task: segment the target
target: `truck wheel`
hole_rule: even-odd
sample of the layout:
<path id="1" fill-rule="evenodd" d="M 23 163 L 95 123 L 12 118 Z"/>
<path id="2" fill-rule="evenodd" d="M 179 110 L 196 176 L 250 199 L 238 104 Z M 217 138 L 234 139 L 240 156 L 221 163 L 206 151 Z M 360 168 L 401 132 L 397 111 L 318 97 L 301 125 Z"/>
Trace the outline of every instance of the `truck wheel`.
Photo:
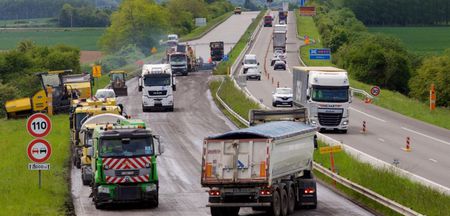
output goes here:
<path id="1" fill-rule="evenodd" d="M 273 107 L 276 107 L 277 105 L 274 101 L 272 104 Z"/>
<path id="2" fill-rule="evenodd" d="M 225 208 L 216 207 L 212 207 L 210 208 L 211 212 L 211 215 L 214 216 L 225 216 L 226 214 L 224 213 L 225 209 Z"/>
<path id="3" fill-rule="evenodd" d="M 278 191 L 274 191 L 272 197 L 272 205 L 268 213 L 273 216 L 280 216 L 281 214 L 281 204 L 280 195 Z"/>
<path id="4" fill-rule="evenodd" d="M 227 215 L 232 216 L 238 216 L 238 215 L 240 208 L 241 207 L 228 207 L 225 212 L 226 212 Z"/>
<path id="5" fill-rule="evenodd" d="M 76 162 L 76 167 L 77 169 L 81 169 L 81 160 L 78 156 L 75 160 Z"/>
<path id="6" fill-rule="evenodd" d="M 90 185 L 90 180 L 82 178 L 82 181 L 83 185 L 87 186 Z"/>
<path id="7" fill-rule="evenodd" d="M 295 203 L 296 199 L 294 191 L 294 188 L 291 187 L 288 192 L 288 214 L 293 214 L 295 210 Z"/>
<path id="8" fill-rule="evenodd" d="M 142 105 L 142 111 L 145 112 L 147 111 L 145 107 Z"/>
<path id="9" fill-rule="evenodd" d="M 281 215 L 283 216 L 287 216 L 288 214 L 288 196 L 286 191 L 287 190 L 283 188 L 281 191 Z"/>
<path id="10" fill-rule="evenodd" d="M 347 132 L 347 129 L 339 131 L 344 134 L 348 133 Z"/>

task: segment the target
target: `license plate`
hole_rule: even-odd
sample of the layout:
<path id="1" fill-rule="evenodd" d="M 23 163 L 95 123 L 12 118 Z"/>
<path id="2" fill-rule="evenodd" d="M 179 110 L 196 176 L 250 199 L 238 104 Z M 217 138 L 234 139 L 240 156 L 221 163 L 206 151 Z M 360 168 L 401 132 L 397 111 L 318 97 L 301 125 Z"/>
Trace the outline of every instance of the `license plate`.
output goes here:
<path id="1" fill-rule="evenodd" d="M 121 175 L 125 176 L 129 175 L 127 176 L 132 175 L 135 173 L 132 171 L 125 171 L 121 173 Z"/>

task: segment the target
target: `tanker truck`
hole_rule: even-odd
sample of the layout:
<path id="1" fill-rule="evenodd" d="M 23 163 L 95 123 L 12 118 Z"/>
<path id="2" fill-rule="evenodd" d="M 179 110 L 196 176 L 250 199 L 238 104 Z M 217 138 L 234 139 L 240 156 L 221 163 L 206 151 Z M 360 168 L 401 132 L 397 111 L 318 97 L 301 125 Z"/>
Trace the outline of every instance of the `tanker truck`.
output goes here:
<path id="1" fill-rule="evenodd" d="M 268 111 L 260 110 L 252 110 L 250 114 L 252 124 L 256 125 L 248 128 L 232 131 L 217 135 L 206 137 L 203 143 L 201 185 L 208 188 L 209 201 L 206 207 L 210 207 L 212 216 L 224 215 L 231 216 L 237 215 L 241 207 L 251 207 L 255 210 L 265 210 L 271 215 L 287 215 L 293 213 L 295 208 L 304 206 L 315 208 L 317 204 L 316 183 L 312 173 L 312 167 L 315 135 L 317 128 L 295 120 L 305 121 L 306 109 L 299 109 L 291 114 L 285 110 L 272 110 Z M 262 124 L 258 122 L 267 122 Z"/>

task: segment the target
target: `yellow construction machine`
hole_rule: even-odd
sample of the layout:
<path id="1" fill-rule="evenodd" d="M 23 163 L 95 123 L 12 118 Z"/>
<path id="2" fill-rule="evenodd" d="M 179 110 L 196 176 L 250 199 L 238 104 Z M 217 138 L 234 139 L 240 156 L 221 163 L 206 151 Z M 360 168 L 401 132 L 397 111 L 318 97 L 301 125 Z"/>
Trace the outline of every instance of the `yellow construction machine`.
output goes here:
<path id="1" fill-rule="evenodd" d="M 114 91 L 117 97 L 118 96 L 127 96 L 127 89 L 126 80 L 127 74 L 126 72 L 122 70 L 117 70 L 119 71 L 111 71 L 109 77 L 110 75 L 110 85 L 111 87 Z"/>
<path id="2" fill-rule="evenodd" d="M 49 112 L 49 105 L 51 102 L 52 112 L 57 113 L 68 112 L 70 109 L 71 102 L 73 98 L 90 97 L 91 95 L 91 80 L 89 74 L 83 75 L 65 75 L 63 74 L 72 72 L 72 70 L 62 70 L 58 71 L 53 71 L 37 73 L 41 83 L 42 89 L 30 97 L 10 100 L 5 103 L 5 108 L 8 118 L 16 118 L 22 116 L 27 116 L 36 112 Z"/>

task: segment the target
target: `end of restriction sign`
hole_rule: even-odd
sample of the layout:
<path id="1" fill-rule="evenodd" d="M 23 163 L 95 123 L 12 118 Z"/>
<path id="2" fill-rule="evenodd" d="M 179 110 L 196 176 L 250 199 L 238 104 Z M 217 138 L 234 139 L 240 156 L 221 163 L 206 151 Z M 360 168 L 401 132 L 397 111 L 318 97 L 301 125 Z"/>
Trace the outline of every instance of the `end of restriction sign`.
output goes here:
<path id="1" fill-rule="evenodd" d="M 28 169 L 31 170 L 50 170 L 50 164 L 48 163 L 29 163 L 28 165 Z"/>

